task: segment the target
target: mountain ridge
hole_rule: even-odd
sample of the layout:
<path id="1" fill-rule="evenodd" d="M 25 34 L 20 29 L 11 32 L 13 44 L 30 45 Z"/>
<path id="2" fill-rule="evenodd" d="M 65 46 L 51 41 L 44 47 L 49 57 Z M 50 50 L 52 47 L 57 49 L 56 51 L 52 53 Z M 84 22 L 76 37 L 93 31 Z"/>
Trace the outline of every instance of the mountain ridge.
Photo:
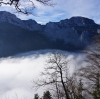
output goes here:
<path id="1" fill-rule="evenodd" d="M 22 20 L 16 17 L 15 15 L 5 11 L 1 11 L 0 14 L 0 47 L 1 45 L 0 52 L 0 57 L 5 56 L 7 56 L 22 52 L 34 50 L 47 49 L 56 49 L 67 50 L 71 51 L 74 50 L 78 50 L 83 49 L 89 45 L 93 42 L 93 37 L 96 35 L 98 35 L 97 30 L 99 26 L 99 25 L 95 23 L 92 19 L 85 18 L 80 16 L 76 17 L 72 17 L 69 19 L 62 20 L 58 22 L 50 22 L 45 25 L 38 24 L 36 21 L 29 19 L 31 20 Z M 7 49 L 9 50 L 7 53 Z"/>
<path id="2" fill-rule="evenodd" d="M 36 21 L 31 19 L 25 20 L 21 20 L 21 19 L 16 17 L 16 15 L 9 13 L 11 12 L 4 11 L 0 11 L 0 21 L 5 22 L 11 23 L 12 24 L 20 26 L 24 28 L 25 26 L 22 25 L 28 25 L 26 24 L 32 25 L 33 24 L 28 24 L 31 23 L 33 23 L 34 26 L 34 23 L 36 25 L 37 24 L 41 26 L 42 25 L 36 22 Z M 94 21 L 94 20 L 84 17 L 80 16 L 74 16 L 68 19 L 64 19 L 57 22 L 49 22 L 44 25 L 42 26 L 44 26 L 50 23 L 58 23 L 67 22 L 64 24 L 68 25 L 72 25 L 71 24 L 75 26 L 75 24 L 78 26 L 85 26 L 83 25 L 87 26 L 85 25 L 91 25 L 96 24 Z M 87 23 L 88 20 L 89 23 Z M 80 22 L 82 24 L 79 24 Z M 79 23 L 78 22 L 79 20 Z"/>

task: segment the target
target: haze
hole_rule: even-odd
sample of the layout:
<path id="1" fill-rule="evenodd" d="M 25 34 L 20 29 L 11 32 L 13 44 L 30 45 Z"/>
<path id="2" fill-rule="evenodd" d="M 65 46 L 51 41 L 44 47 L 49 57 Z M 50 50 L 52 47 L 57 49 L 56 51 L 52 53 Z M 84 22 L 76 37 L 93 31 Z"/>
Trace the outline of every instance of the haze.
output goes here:
<path id="1" fill-rule="evenodd" d="M 0 99 L 33 99 L 35 93 L 37 93 L 36 91 L 32 89 L 32 83 L 31 81 L 37 77 L 39 77 L 40 72 L 43 71 L 44 65 L 45 67 L 46 62 L 45 62 L 47 58 L 50 53 L 49 50 L 39 50 L 41 51 L 36 51 L 25 53 L 20 54 L 13 57 L 1 58 L 0 61 Z M 70 68 L 70 73 L 72 73 L 76 67 L 80 66 L 80 62 L 82 66 L 83 63 L 84 65 L 83 57 L 85 57 L 85 55 L 77 53 L 70 53 L 66 51 L 66 56 L 69 56 L 65 59 L 69 59 L 71 60 L 69 64 Z M 39 89 L 38 91 L 41 96 L 43 92 L 43 90 Z"/>

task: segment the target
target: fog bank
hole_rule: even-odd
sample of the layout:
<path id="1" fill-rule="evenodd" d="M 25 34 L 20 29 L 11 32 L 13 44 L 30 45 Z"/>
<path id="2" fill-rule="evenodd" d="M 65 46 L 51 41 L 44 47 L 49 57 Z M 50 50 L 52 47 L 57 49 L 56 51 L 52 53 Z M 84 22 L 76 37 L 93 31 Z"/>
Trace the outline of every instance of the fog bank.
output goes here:
<path id="1" fill-rule="evenodd" d="M 38 75 L 39 77 L 40 72 L 43 71 L 44 65 L 45 67 L 46 62 L 45 62 L 47 58 L 50 53 L 49 50 L 42 50 L 38 51 L 34 51 L 26 53 L 22 53 L 18 55 L 12 57 L 2 58 L 0 60 L 0 99 L 33 99 L 35 93 L 37 93 L 36 91 L 32 89 L 32 83 L 31 81 L 37 77 Z M 85 55 L 77 53 L 70 53 L 66 51 L 65 54 L 66 52 L 67 59 L 68 59 L 72 60 L 69 62 L 70 68 L 70 69 L 71 74 L 74 70 L 76 66 L 77 67 L 83 64 L 84 64 L 84 59 Z M 41 94 L 43 93 L 42 90 L 37 91 Z"/>

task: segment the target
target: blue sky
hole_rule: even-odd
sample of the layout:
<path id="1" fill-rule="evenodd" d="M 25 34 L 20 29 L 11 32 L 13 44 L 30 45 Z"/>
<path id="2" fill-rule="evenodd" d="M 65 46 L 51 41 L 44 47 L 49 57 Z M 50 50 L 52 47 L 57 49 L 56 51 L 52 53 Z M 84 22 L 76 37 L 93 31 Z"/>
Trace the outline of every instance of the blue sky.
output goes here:
<path id="1" fill-rule="evenodd" d="M 28 16 L 20 14 L 15 14 L 20 18 L 25 20 L 27 19 L 31 19 L 35 20 L 39 23 L 44 24 L 50 21 L 55 22 L 56 22 L 63 19 L 69 18 L 73 16 L 80 16 L 87 17 L 93 19 L 96 23 L 100 23 L 100 0 L 51 0 L 55 3 L 57 4 L 54 7 L 44 6 L 38 3 L 37 4 L 36 3 L 37 7 L 34 11 L 34 12 L 36 16 L 30 15 Z M 0 8 L 0 10 L 4 10 L 11 11 L 13 12 L 13 8 L 6 6 L 4 6 Z"/>

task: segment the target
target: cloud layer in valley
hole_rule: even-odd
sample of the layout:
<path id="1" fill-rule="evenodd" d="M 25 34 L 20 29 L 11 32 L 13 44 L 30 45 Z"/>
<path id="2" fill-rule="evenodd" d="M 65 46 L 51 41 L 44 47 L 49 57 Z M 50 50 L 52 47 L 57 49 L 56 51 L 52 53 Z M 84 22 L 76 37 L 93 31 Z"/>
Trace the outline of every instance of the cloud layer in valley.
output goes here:
<path id="1" fill-rule="evenodd" d="M 46 62 L 45 62 L 47 58 L 50 53 L 44 51 L 40 51 L 36 52 L 37 51 L 33 52 L 27 53 L 17 55 L 17 56 L 5 58 L 1 58 L 0 61 L 0 99 L 17 99 L 18 96 L 18 99 L 33 99 L 35 93 L 40 92 L 38 93 L 42 95 L 43 91 L 42 89 L 41 91 L 41 89 L 36 92 L 36 91 L 32 89 L 32 82 L 31 82 L 34 78 L 35 80 L 38 75 L 39 77 L 40 72 L 43 71 L 44 65 L 45 67 Z M 81 54 L 70 53 L 66 52 L 66 55 L 68 55 L 68 59 L 72 59 L 71 60 L 69 64 L 71 66 L 70 71 L 71 72 L 73 72 L 75 66 L 79 66 L 80 63 L 84 63 L 82 58 L 80 58 L 85 56 Z"/>

